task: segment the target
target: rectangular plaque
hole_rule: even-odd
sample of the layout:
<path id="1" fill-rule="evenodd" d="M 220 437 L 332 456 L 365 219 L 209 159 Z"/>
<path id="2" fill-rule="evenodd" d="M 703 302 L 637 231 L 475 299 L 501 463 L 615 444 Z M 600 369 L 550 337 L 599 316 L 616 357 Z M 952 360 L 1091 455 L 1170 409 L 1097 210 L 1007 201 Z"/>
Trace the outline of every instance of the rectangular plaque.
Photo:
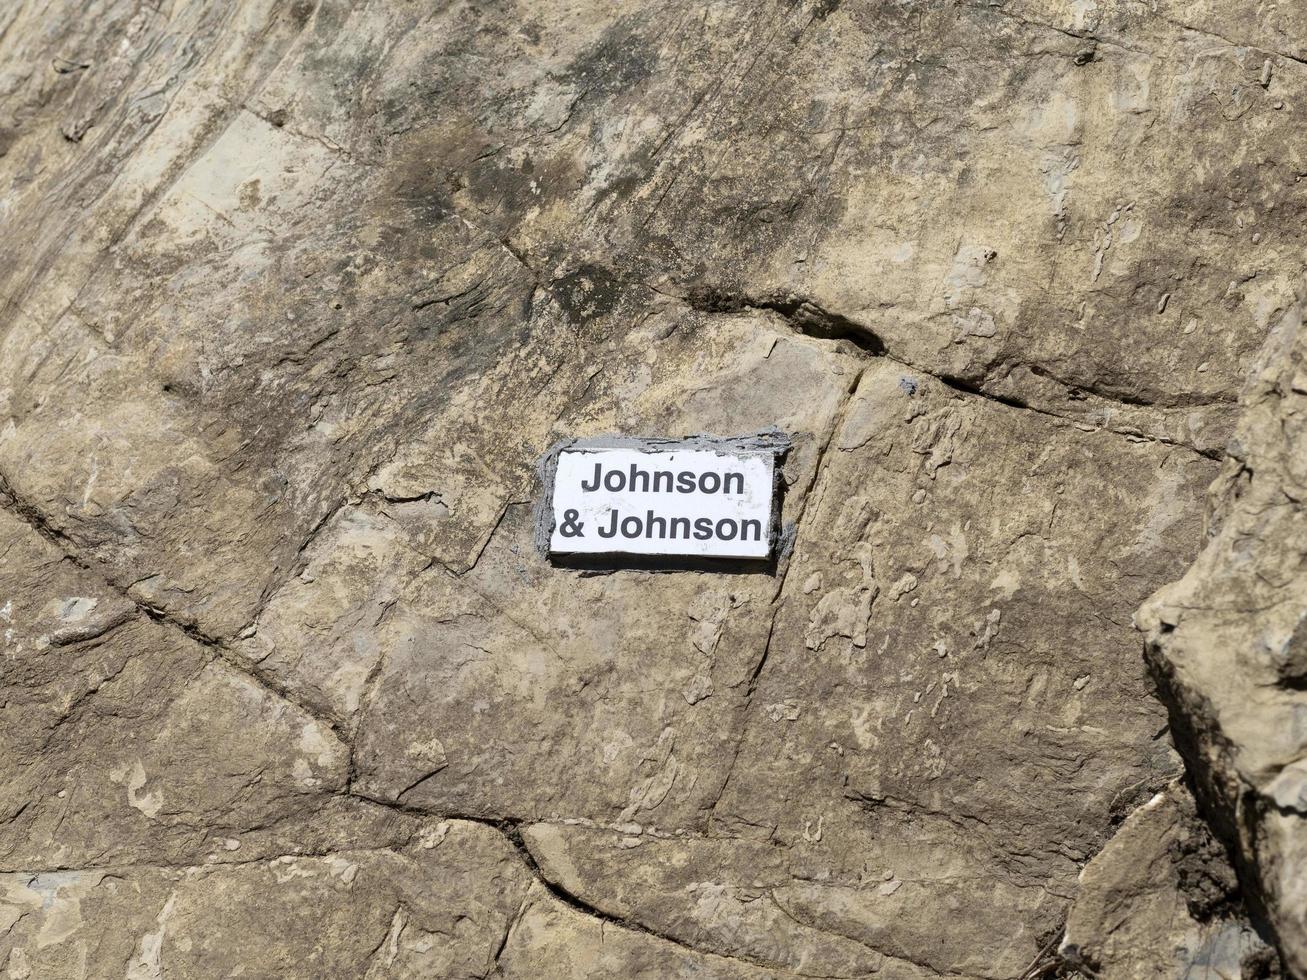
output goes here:
<path id="1" fill-rule="evenodd" d="M 748 450 L 749 439 L 715 441 L 699 438 L 684 440 L 621 440 L 625 445 L 570 445 L 558 450 L 550 489 L 548 552 L 553 555 L 618 554 L 749 559 L 768 559 L 774 546 L 776 451 L 770 448 Z"/>

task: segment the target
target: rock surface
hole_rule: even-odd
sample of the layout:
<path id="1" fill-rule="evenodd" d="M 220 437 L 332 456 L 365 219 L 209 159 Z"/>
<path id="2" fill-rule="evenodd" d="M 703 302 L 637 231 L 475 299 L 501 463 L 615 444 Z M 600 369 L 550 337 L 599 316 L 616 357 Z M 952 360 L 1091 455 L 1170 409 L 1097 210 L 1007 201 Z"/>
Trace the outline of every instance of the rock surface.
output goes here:
<path id="1" fill-rule="evenodd" d="M 1222 849 L 1198 815 L 1188 788 L 1176 783 L 1133 812 L 1106 847 L 1082 870 L 1076 899 L 1069 914 L 1060 951 L 1065 962 L 1089 974 L 1125 977 L 1191 976 L 1259 976 L 1274 964 L 1274 953 L 1237 911 L 1238 884 Z"/>
<path id="2" fill-rule="evenodd" d="M 15 980 L 73 977 L 1034 977 L 1072 969 L 1110 977 L 1272 970 L 1307 976 L 1302 619 L 1303 347 L 1295 296 L 1303 269 L 1307 18 L 1291 4 L 816 0 L 402 4 L 337 0 L 143 5 L 127 0 L 23 0 L 0 16 L 0 499 L 0 974 Z M 572 570 L 545 563 L 530 544 L 536 461 L 561 436 L 737 434 L 777 426 L 791 435 L 783 515 L 794 549 L 765 571 Z"/>
<path id="3" fill-rule="evenodd" d="M 1197 791 L 1237 859 L 1257 914 L 1268 923 L 1292 974 L 1307 974 L 1307 629 L 1307 577 L 1302 569 L 1307 550 L 1303 502 L 1307 476 L 1307 334 L 1302 329 L 1302 307 L 1293 308 L 1279 323 L 1267 343 L 1264 359 L 1245 396 L 1246 408 L 1212 498 L 1214 530 L 1200 557 L 1182 580 L 1159 591 L 1140 611 L 1140 623 L 1148 635 L 1148 656 L 1171 712 L 1178 745 L 1190 761 Z"/>

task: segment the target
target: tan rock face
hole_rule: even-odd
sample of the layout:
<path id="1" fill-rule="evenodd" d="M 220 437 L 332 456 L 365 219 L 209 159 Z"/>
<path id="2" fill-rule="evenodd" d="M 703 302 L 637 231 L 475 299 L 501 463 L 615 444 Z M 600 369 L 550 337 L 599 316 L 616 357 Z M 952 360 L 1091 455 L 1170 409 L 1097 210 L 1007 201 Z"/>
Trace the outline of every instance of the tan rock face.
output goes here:
<path id="1" fill-rule="evenodd" d="M 1231 902 L 1238 885 L 1219 844 L 1198 817 L 1192 795 L 1179 783 L 1156 795 L 1127 818 L 1111 841 L 1081 872 L 1077 897 L 1068 917 L 1061 952 L 1066 962 L 1086 972 L 1126 977 L 1150 977 L 1208 971 L 1221 975 L 1241 975 L 1260 971 L 1272 963 L 1275 955 L 1247 923 L 1239 921 Z"/>
<path id="2" fill-rule="evenodd" d="M 1290 970 L 1300 975 L 1307 967 L 1307 773 L 1303 761 L 1307 745 L 1302 622 L 1307 605 L 1302 569 L 1301 492 L 1304 476 L 1304 431 L 1307 352 L 1300 309 L 1294 309 L 1278 324 L 1267 344 L 1263 361 L 1245 396 L 1246 408 L 1220 479 L 1213 487 L 1213 516 L 1217 524 L 1202 554 L 1183 579 L 1157 592 L 1139 612 L 1140 625 L 1148 634 L 1148 656 L 1172 716 L 1178 743 L 1198 777 L 1195 789 L 1212 814 L 1217 829 L 1232 847 L 1256 905 L 1271 927 Z"/>
<path id="3" fill-rule="evenodd" d="M 1060 968 L 1139 976 L 1263 969 L 1276 943 L 1291 975 L 1307 974 L 1302 861 L 1299 452 L 1296 401 L 1307 388 L 1293 303 L 1303 264 L 1303 16 L 1289 5 L 835 2 L 352 4 L 337 0 L 166 5 L 62 0 L 0 9 L 0 973 L 14 980 L 53 977 L 1038 977 Z M 571 570 L 545 562 L 531 543 L 537 460 L 564 436 L 745 434 L 775 426 L 793 440 L 782 467 L 787 548 L 768 568 Z M 1219 527 L 1204 545 L 1204 490 L 1217 478 Z M 1160 586 L 1142 612 L 1151 679 L 1130 616 Z M 1200 820 L 1235 851 L 1239 885 Z M 1222 887 L 1204 906 L 1192 865 Z"/>

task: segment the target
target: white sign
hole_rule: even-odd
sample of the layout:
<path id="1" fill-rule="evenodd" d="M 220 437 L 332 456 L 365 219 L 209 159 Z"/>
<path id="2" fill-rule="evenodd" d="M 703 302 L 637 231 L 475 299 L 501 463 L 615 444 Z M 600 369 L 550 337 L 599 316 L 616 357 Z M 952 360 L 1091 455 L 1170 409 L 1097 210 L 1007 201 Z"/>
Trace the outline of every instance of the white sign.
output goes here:
<path id="1" fill-rule="evenodd" d="M 738 452 L 671 443 L 652 448 L 569 448 L 559 452 L 552 494 L 552 530 L 548 541 L 550 554 L 633 554 L 765 559 L 770 556 L 773 540 L 774 453 L 768 452 Z"/>

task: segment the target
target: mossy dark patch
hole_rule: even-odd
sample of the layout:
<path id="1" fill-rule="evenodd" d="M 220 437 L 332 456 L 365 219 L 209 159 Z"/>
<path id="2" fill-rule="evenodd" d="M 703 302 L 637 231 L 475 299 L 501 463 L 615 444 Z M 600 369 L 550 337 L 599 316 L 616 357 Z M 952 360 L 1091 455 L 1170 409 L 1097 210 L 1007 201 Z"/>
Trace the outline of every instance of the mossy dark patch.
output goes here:
<path id="1" fill-rule="evenodd" d="M 570 321 L 577 324 L 583 324 L 609 313 L 615 308 L 621 296 L 621 282 L 608 270 L 594 264 L 586 264 L 554 282 L 552 292 Z"/>
<path id="2" fill-rule="evenodd" d="M 589 48 L 572 63 L 566 77 L 597 96 L 628 92 L 651 76 L 656 68 L 658 59 L 655 48 L 645 43 L 638 30 L 641 25 L 634 23 L 632 18 L 622 18 L 617 21 Z"/>

